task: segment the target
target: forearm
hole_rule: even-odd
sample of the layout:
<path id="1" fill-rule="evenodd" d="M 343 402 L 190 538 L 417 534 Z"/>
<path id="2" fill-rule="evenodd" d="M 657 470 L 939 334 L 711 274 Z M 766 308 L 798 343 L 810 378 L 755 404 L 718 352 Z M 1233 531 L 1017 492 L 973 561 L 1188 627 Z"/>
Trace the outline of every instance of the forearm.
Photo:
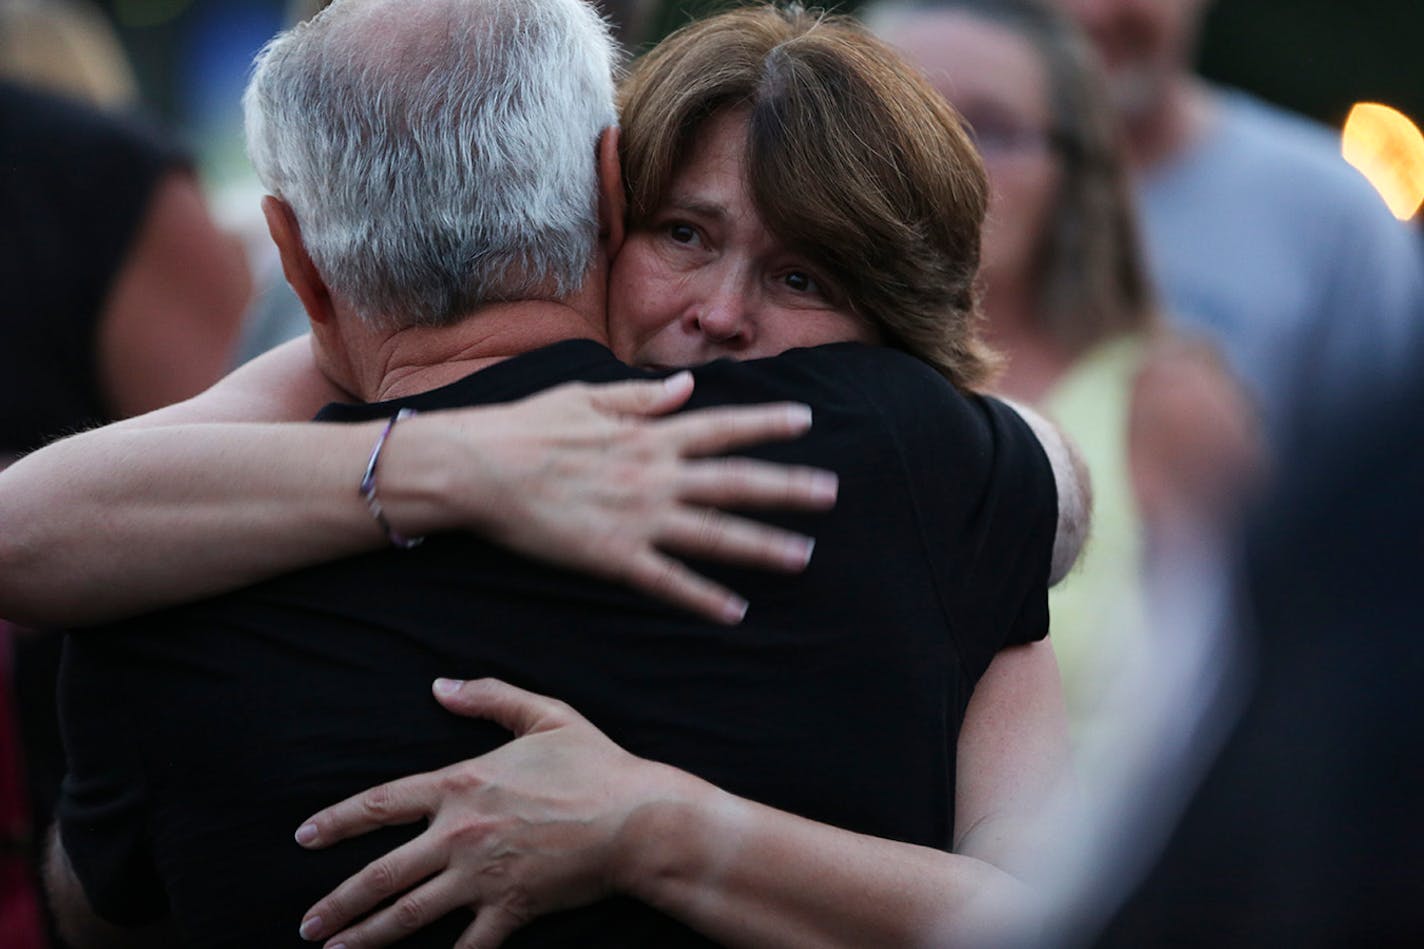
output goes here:
<path id="1" fill-rule="evenodd" d="M 826 471 L 702 456 L 802 434 L 811 422 L 804 406 L 767 405 L 706 410 L 660 419 L 690 395 L 691 377 L 669 381 L 565 385 L 517 402 L 422 414 L 394 428 L 379 458 L 378 497 L 392 528 L 409 537 L 447 529 L 474 531 L 523 554 L 623 583 L 723 622 L 736 622 L 746 609 L 739 597 L 676 562 L 671 553 L 769 569 L 799 571 L 809 557 L 809 539 L 718 510 L 722 507 L 824 508 L 834 502 L 835 478 Z M 357 489 L 384 420 L 359 424 L 281 423 L 316 392 L 263 405 L 260 378 L 235 376 L 226 391 L 52 444 L 0 473 L 0 616 L 42 627 L 91 623 L 233 589 L 299 567 L 379 547 L 387 542 Z"/>
<path id="2" fill-rule="evenodd" d="M 0 474 L 0 615 L 18 622 L 44 626 L 84 624 L 230 590 L 291 569 L 380 546 L 384 539 L 359 497 L 357 485 L 378 425 L 206 424 L 98 429 L 61 441 L 18 461 Z M 418 467 L 391 481 L 413 497 L 422 490 Z"/>
<path id="3" fill-rule="evenodd" d="M 671 780 L 677 792 L 635 814 L 626 827 L 628 858 L 617 883 L 626 891 L 727 945 L 752 947 L 834 946 L 1001 945 L 1024 935 L 1034 916 L 1030 890 L 1016 878 L 979 859 L 867 836 L 811 821 L 727 794 L 678 772 Z"/>

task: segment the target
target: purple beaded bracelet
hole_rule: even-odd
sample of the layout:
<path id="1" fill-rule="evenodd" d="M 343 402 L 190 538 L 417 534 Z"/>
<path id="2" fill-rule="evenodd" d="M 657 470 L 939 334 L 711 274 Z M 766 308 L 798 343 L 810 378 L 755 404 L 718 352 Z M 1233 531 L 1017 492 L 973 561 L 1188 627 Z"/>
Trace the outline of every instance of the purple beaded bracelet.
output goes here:
<path id="1" fill-rule="evenodd" d="M 423 536 L 407 537 L 395 530 L 386 517 L 377 495 L 376 468 L 386 442 L 398 421 L 412 417 L 417 414 L 414 409 L 402 408 L 390 419 L 374 443 L 365 471 L 360 483 L 359 492 L 377 523 L 385 532 L 391 544 L 398 549 L 411 549 L 425 541 Z"/>

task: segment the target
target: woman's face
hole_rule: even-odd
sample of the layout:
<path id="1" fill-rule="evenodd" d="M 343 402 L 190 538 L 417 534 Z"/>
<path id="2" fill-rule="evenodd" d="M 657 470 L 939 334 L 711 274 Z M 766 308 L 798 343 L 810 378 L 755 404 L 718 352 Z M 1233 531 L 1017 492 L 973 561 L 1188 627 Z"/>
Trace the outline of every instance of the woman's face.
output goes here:
<path id="1" fill-rule="evenodd" d="M 1032 282 L 1039 248 L 1051 220 L 1060 185 L 1059 158 L 1052 140 L 1053 121 L 1045 67 L 1030 42 L 1008 29 L 961 12 L 942 12 L 917 18 L 891 40 L 917 65 L 971 126 L 991 184 L 991 198 L 983 245 L 983 272 L 990 288 L 1004 281 Z"/>
<path id="2" fill-rule="evenodd" d="M 668 368 L 698 364 L 722 357 L 745 359 L 776 355 L 792 348 L 844 341 L 879 342 L 876 331 L 838 299 L 828 276 L 767 229 L 753 203 L 744 176 L 746 112 L 733 109 L 716 114 L 701 126 L 687 160 L 674 176 L 662 203 L 643 228 L 630 231 L 610 271 L 609 327 L 612 349 L 622 360 L 638 366 Z"/>

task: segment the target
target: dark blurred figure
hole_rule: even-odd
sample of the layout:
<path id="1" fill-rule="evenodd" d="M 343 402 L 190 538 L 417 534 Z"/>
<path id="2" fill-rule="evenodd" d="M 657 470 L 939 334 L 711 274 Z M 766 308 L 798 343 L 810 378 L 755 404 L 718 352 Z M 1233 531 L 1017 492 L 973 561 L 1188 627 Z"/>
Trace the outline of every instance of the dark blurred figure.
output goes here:
<path id="1" fill-rule="evenodd" d="M 605 14 L 614 27 L 615 36 L 625 50 L 633 51 L 650 39 L 649 34 L 654 15 L 662 5 L 656 0 L 596 0 L 596 4 Z"/>
<path id="2" fill-rule="evenodd" d="M 188 159 L 157 130 L 136 119 L 8 81 L 0 81 L 0 279 L 6 298 L 0 310 L 0 463 L 78 429 L 140 413 L 198 393 L 226 370 L 251 285 L 241 248 L 215 227 Z M 47 826 L 64 766 L 53 704 L 60 637 L 29 638 L 0 623 L 0 650 L 7 654 L 0 696 L 0 724 L 7 764 L 0 769 L 6 799 L 0 809 L 2 859 L 38 865 L 36 827 Z M 36 85 L 58 87 L 103 103 L 125 103 L 124 70 L 113 71 L 86 55 L 92 44 L 70 42 L 63 37 L 105 35 L 82 25 L 77 34 L 65 33 L 72 8 L 27 2 L 0 9 L 0 36 L 6 49 L 51 49 Z M 23 915 L 0 918 L 9 947 L 37 945 L 23 928 L 28 884 L 13 865 L 0 893 L 0 907 Z M 6 74 L 23 73 L 23 59 L 6 59 Z M 27 793 L 21 799 L 14 786 L 24 782 Z M 66 72 L 65 49 L 75 56 Z M 23 755 L 15 761 L 14 734 Z"/>
<path id="3" fill-rule="evenodd" d="M 96 6 L 84 0 L 0 0 L 0 78 L 12 79 L 108 109 L 132 107 L 138 100 L 137 82 L 114 29 Z"/>
<path id="4" fill-rule="evenodd" d="M 1424 706 L 1418 695 L 1424 676 L 1424 614 L 1416 590 L 1424 560 L 1424 383 L 1416 381 L 1404 392 L 1376 398 L 1349 423 L 1318 431 L 1283 467 L 1281 486 L 1249 530 L 1239 582 L 1247 663 L 1242 683 L 1247 701 L 1221 752 L 1168 842 L 1166 853 L 1099 942 L 1104 946 L 1200 945 L 1263 946 L 1424 945 Z"/>
<path id="5" fill-rule="evenodd" d="M 648 31 L 652 24 L 653 16 L 661 6 L 658 0 L 589 0 L 603 12 L 613 26 L 615 36 L 626 50 L 632 50 L 648 39 Z M 295 23 L 310 18 L 330 4 L 330 0 L 290 0 L 288 7 L 288 22 Z"/>
<path id="6" fill-rule="evenodd" d="M 1416 232 L 1392 218 L 1376 192 L 1341 158 L 1338 134 L 1240 92 L 1211 87 L 1190 71 L 1195 43 L 1207 0 L 1054 0 L 1089 32 L 1104 60 L 1140 187 L 1147 242 L 1157 280 L 1174 319 L 1217 340 L 1233 366 L 1260 400 L 1270 433 L 1279 445 L 1323 411 L 1347 403 L 1360 378 L 1403 377 L 1412 367 L 1405 357 L 1424 334 L 1424 260 Z"/>
<path id="7" fill-rule="evenodd" d="M 0 231 L 0 275 L 8 297 L 0 325 L 0 386 L 9 396 L 0 400 L 0 453 L 19 453 L 80 428 L 152 410 L 199 392 L 224 372 L 237 323 L 250 291 L 239 248 L 215 227 L 187 159 L 156 130 L 136 120 L 100 113 L 81 104 L 7 83 L 0 86 L 0 185 L 6 212 Z"/>

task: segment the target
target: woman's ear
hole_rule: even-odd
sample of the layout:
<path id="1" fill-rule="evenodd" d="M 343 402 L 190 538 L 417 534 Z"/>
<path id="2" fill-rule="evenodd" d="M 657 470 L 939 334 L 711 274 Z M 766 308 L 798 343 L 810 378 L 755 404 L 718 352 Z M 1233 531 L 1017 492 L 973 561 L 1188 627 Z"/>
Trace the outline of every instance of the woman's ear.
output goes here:
<path id="1" fill-rule="evenodd" d="M 333 315 L 333 304 L 330 292 L 303 243 L 298 222 L 290 205 L 275 196 L 267 195 L 262 199 L 262 208 L 271 237 L 278 249 L 284 275 L 306 311 L 311 322 L 316 325 L 329 323 Z"/>
<path id="2" fill-rule="evenodd" d="M 600 236 L 608 259 L 615 257 L 625 237 L 626 196 L 624 192 L 618 146 L 620 131 L 617 126 L 609 126 L 602 131 L 598 140 L 596 160 L 599 194 Z"/>

